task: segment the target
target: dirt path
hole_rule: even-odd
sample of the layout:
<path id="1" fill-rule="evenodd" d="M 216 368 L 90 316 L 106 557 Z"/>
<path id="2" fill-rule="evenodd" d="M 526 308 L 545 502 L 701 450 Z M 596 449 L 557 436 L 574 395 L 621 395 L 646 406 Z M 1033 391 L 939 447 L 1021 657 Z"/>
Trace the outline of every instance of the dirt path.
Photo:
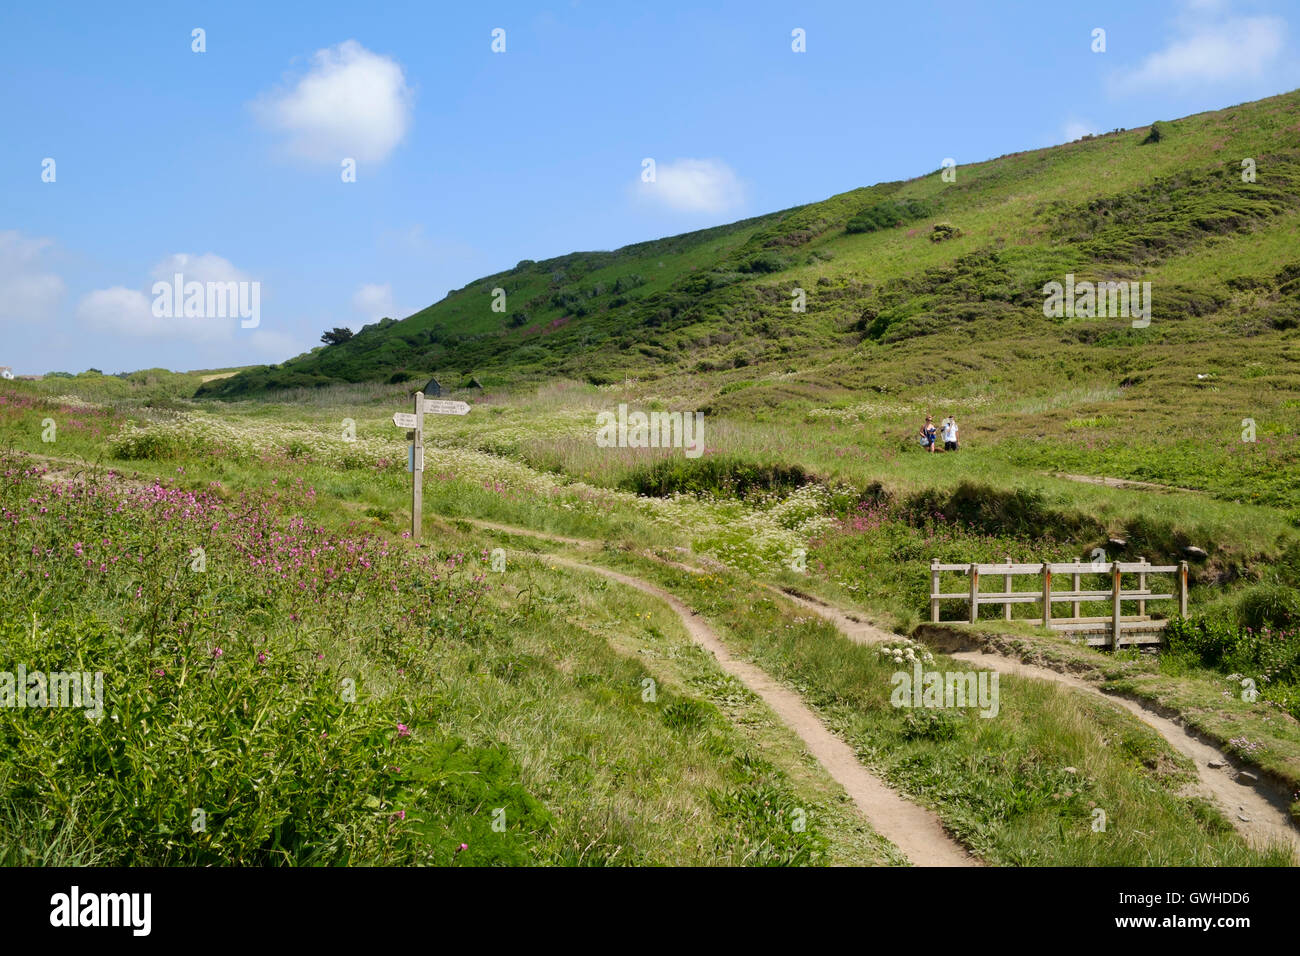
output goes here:
<path id="1" fill-rule="evenodd" d="M 1293 858 L 1300 862 L 1300 833 L 1290 821 L 1286 802 L 1281 796 L 1234 777 L 1231 765 L 1222 753 L 1174 721 L 1130 698 L 1109 694 L 1083 679 L 1041 666 L 1024 663 L 992 651 L 965 651 L 947 654 L 952 658 L 980 665 L 1004 674 L 1047 681 L 1113 702 L 1156 731 L 1175 749 L 1193 761 L 1199 778 L 1189 791 L 1216 804 L 1247 841 L 1257 848 L 1277 843 L 1290 844 Z M 851 640 L 864 644 L 877 643 L 897 637 L 826 603 L 781 591 L 785 598 L 816 613 L 832 623 Z"/>
<path id="2" fill-rule="evenodd" d="M 785 599 L 812 612 L 834 624 L 846 636 L 857 643 L 870 644 L 895 639 L 899 636 L 862 620 L 855 613 L 845 611 L 814 598 L 768 585 L 764 585 L 767 589 L 776 593 Z"/>
<path id="3" fill-rule="evenodd" d="M 1291 845 L 1293 858 L 1300 862 L 1300 833 L 1290 819 L 1284 797 L 1234 776 L 1231 763 L 1223 753 L 1174 721 L 1130 698 L 1106 693 L 1089 681 L 1045 667 L 1024 663 L 994 652 L 967 651 L 949 654 L 953 658 L 984 666 L 1002 673 L 1048 681 L 1116 703 L 1162 736 L 1174 749 L 1193 760 L 1198 778 L 1190 791 L 1216 804 L 1247 842 L 1258 848 L 1278 843 Z M 764 588 L 832 623 L 844 635 L 857 643 L 872 644 L 896 638 L 895 634 L 864 621 L 854 613 L 810 597 L 765 584 Z M 724 668 L 731 669 L 727 662 L 753 671 L 796 706 L 808 710 L 795 694 L 771 682 L 764 673 L 746 663 L 732 660 L 721 643 L 704 628 L 709 640 L 700 639 L 693 628 L 704 626 L 690 617 L 691 612 L 672 595 L 634 578 L 623 581 L 668 601 L 683 618 L 694 637 L 717 655 Z M 599 542 L 565 538 L 473 520 L 475 525 L 583 546 L 599 546 Z M 628 577 L 593 566 L 568 562 L 622 580 Z M 769 704 L 793 727 L 791 720 L 769 699 Z M 700 570 L 672 560 L 674 566 L 693 571 Z M 817 753 L 818 758 L 835 774 L 828 760 Z M 876 826 L 882 834 L 894 839 L 883 827 Z M 740 680 L 750 682 L 737 671 L 731 670 Z M 877 787 L 884 784 L 867 774 Z M 875 823 L 877 816 L 863 808 Z M 846 751 L 848 746 L 832 737 Z M 818 723 L 810 711 L 807 718 Z"/>
<path id="4" fill-rule="evenodd" d="M 757 666 L 733 657 L 717 635 L 672 593 L 631 575 L 549 554 L 549 561 L 604 576 L 665 601 L 682 621 L 692 639 L 715 655 L 720 665 L 766 702 L 784 723 L 794 730 L 837 782 L 842 785 L 877 832 L 892 842 L 916 865 L 980 865 L 967 850 L 947 835 L 935 814 L 904 799 L 861 765 L 851 748 L 827 729 L 795 693 L 776 682 Z M 1199 777 L 1193 791 L 1219 805 L 1239 832 L 1256 847 L 1278 842 L 1291 845 L 1293 857 L 1300 862 L 1300 834 L 1290 820 L 1284 799 L 1233 776 L 1230 762 L 1217 750 L 1172 720 L 1131 699 L 1107 693 L 1080 678 L 985 650 L 950 653 L 953 658 L 983 665 L 1002 673 L 1049 681 L 1117 703 L 1160 734 L 1175 749 L 1192 759 Z M 877 643 L 897 636 L 823 601 L 763 584 L 766 589 L 826 619 L 851 640 L 865 644 Z M 476 519 L 431 515 L 447 522 L 463 521 L 473 526 L 579 547 L 600 547 L 599 541 L 572 538 Z M 43 477 L 49 480 L 63 479 L 73 462 L 48 456 L 32 455 L 53 468 Z M 1140 485 L 1144 484 L 1061 474 L 1057 477 L 1096 483 Z M 701 570 L 675 561 L 666 562 L 688 570 Z M 1149 485 L 1164 490 L 1185 490 Z M 119 474 L 117 480 L 132 482 Z"/>
<path id="5" fill-rule="evenodd" d="M 693 640 L 714 655 L 720 666 L 762 699 L 786 726 L 796 732 L 812 754 L 849 795 L 876 832 L 894 844 L 913 864 L 923 866 L 968 866 L 980 863 L 945 831 L 935 814 L 904 799 L 861 765 L 851 747 L 827 729 L 798 696 L 751 663 L 734 658 L 718 636 L 675 595 L 644 580 L 606 568 L 552 555 L 545 555 L 548 562 L 600 575 L 664 601 L 677 614 Z"/>
<path id="6" fill-rule="evenodd" d="M 1204 493 L 1197 490 L 1168 485 L 1135 480 L 1096 476 L 1090 476 L 1065 473 L 1052 473 L 1052 477 L 1083 483 L 1096 484 L 1118 489 L 1145 490 L 1199 494 Z"/>
<path id="7" fill-rule="evenodd" d="M 1290 821 L 1285 800 L 1280 797 L 1233 776 L 1232 767 L 1223 754 L 1174 721 L 1127 697 L 1106 693 L 1091 683 L 1046 667 L 1021 662 L 994 652 L 965 651 L 948 654 L 953 658 L 984 666 L 1000 673 L 1049 681 L 1105 699 L 1120 706 L 1161 735 L 1173 748 L 1191 759 L 1195 765 L 1198 781 L 1189 788 L 1191 793 L 1205 798 L 1218 805 L 1234 826 L 1251 845 L 1261 849 L 1270 844 L 1290 844 L 1293 860 L 1300 861 L 1300 833 Z"/>
<path id="8" fill-rule="evenodd" d="M 514 535 L 579 547 L 600 547 L 601 543 L 591 539 L 576 539 L 555 534 L 478 519 L 465 518 L 431 513 L 426 513 L 426 517 L 433 517 L 448 523 L 463 522 L 472 526 Z"/>

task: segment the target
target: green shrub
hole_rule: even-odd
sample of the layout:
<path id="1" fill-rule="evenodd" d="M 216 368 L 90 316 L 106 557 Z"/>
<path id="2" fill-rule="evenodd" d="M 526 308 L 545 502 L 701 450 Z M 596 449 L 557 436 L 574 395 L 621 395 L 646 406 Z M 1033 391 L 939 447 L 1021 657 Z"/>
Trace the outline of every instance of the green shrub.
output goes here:
<path id="1" fill-rule="evenodd" d="M 421 559 L 372 539 L 334 539 L 325 529 L 281 524 L 282 508 L 302 504 L 309 492 L 299 486 L 227 501 L 211 493 L 102 484 L 92 474 L 71 494 L 9 458 L 0 465 L 0 509 L 22 516 L 0 556 L 0 644 L 11 671 L 98 673 L 98 694 L 63 706 L 0 707 L 0 846 L 0 864 L 77 862 L 104 865 L 231 865 L 449 862 L 462 842 L 477 852 L 457 859 L 517 863 L 536 856 L 534 838 L 546 830 L 544 814 L 520 788 L 518 771 L 499 747 L 470 748 L 441 734 L 419 647 L 431 642 L 469 639 L 492 628 L 468 593 L 474 586 L 447 562 L 413 573 Z M 371 696 L 353 658 L 335 669 L 318 646 L 321 640 L 366 650 L 376 665 L 412 674 L 409 686 Z M 505 806 L 513 842 L 488 834 L 493 807 Z M 194 541 L 203 541 L 205 567 L 194 567 Z M 0 700 L 18 682 L 0 683 Z"/>
<path id="2" fill-rule="evenodd" d="M 931 213 L 931 205 L 921 200 L 913 199 L 900 200 L 887 200 L 865 207 L 847 221 L 846 232 L 852 234 L 873 232 L 882 229 L 890 228 L 925 217 Z"/>
<path id="3" fill-rule="evenodd" d="M 989 534 L 1028 537 L 1050 536 L 1065 540 L 1090 540 L 1102 534 L 1106 528 L 1090 516 L 1048 508 L 1041 492 L 1023 488 L 1001 489 L 963 480 L 949 495 L 930 489 L 910 495 L 902 504 L 904 516 L 914 524 L 922 524 L 937 517 Z"/>
<path id="4" fill-rule="evenodd" d="M 782 271 L 790 266 L 789 260 L 774 252 L 764 252 L 740 264 L 739 268 L 741 272 L 756 273 L 770 273 Z"/>
<path id="5" fill-rule="evenodd" d="M 784 493 L 813 481 L 813 476 L 800 466 L 777 463 L 757 463 L 730 456 L 710 456 L 692 459 L 683 457 L 668 458 L 636 469 L 620 481 L 620 488 L 653 497 L 666 497 L 675 493 L 704 494 L 725 497 L 742 497 L 754 491 Z"/>
<path id="6" fill-rule="evenodd" d="M 0 742 L 22 774 L 6 773 L 0 781 L 0 802 L 18 819 L 75 820 L 91 834 L 103 865 L 334 863 L 374 850 L 382 839 L 398 781 L 386 768 L 398 762 L 396 722 L 381 715 L 384 709 L 343 704 L 338 676 L 302 648 L 276 650 L 259 661 L 257 649 L 231 647 L 221 658 L 179 657 L 116 634 L 102 623 L 64 610 L 58 619 L 40 626 L 12 620 L 0 629 L 6 649 L 31 672 L 75 670 L 103 674 L 103 714 L 92 718 L 82 707 L 0 708 Z"/>
<path id="7" fill-rule="evenodd" d="M 906 739 L 911 740 L 922 739 L 940 742 L 953 739 L 956 735 L 960 726 L 964 722 L 964 718 L 960 713 L 939 709 L 909 710 L 904 716 L 902 736 Z"/>
<path id="8" fill-rule="evenodd" d="M 1165 634 L 1170 653 L 1187 657 L 1195 663 L 1241 678 L 1250 678 L 1255 682 L 1260 693 L 1300 719 L 1300 627 L 1280 630 L 1269 627 L 1240 627 L 1232 620 L 1201 615 L 1190 619 L 1175 618 L 1168 623 Z"/>
<path id="9" fill-rule="evenodd" d="M 125 460 L 166 460 L 183 456 L 197 449 L 195 442 L 178 431 L 155 428 L 139 428 L 129 419 L 121 431 L 108 440 L 114 457 Z"/>
<path id="10" fill-rule="evenodd" d="M 1170 651 L 1184 653 L 1208 667 L 1217 668 L 1236 651 L 1241 635 L 1237 628 L 1229 622 L 1201 616 L 1193 619 L 1176 618 L 1169 621 L 1166 627 L 1165 636 Z"/>
<path id="11" fill-rule="evenodd" d="M 1293 587 L 1275 583 L 1261 583 L 1250 587 L 1240 594 L 1237 604 L 1237 620 L 1241 627 L 1258 630 L 1266 628 L 1285 630 L 1300 626 L 1300 591 Z"/>
<path id="12" fill-rule="evenodd" d="M 705 728 L 717 712 L 713 705 L 694 698 L 683 698 L 669 703 L 662 710 L 662 719 L 667 726 L 677 731 L 693 732 Z"/>
<path id="13" fill-rule="evenodd" d="M 715 816 L 724 828 L 727 845 L 741 855 L 737 862 L 744 865 L 785 866 L 816 865 L 822 863 L 828 848 L 828 840 L 816 825 L 816 816 L 798 804 L 787 788 L 777 783 L 761 780 L 727 791 L 711 791 L 709 795 Z"/>

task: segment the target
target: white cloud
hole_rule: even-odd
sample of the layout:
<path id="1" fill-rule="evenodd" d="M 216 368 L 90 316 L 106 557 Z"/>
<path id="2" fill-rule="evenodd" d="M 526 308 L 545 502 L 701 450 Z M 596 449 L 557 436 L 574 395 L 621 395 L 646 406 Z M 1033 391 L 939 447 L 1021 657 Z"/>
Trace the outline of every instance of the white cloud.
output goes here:
<path id="1" fill-rule="evenodd" d="M 1183 88 L 1196 85 L 1255 79 L 1265 75 L 1277 60 L 1284 44 L 1287 24 L 1279 18 L 1263 16 L 1230 18 L 1218 20 L 1183 16 L 1183 35 L 1168 43 L 1164 49 L 1150 54 L 1135 68 L 1117 74 L 1111 81 L 1113 89 L 1127 91 L 1174 87 Z M 1213 14 L 1219 10 L 1219 4 L 1203 3 L 1191 5 L 1198 12 Z"/>
<path id="2" fill-rule="evenodd" d="M 56 308 L 64 293 L 64 282 L 56 273 L 49 272 L 41 260 L 53 245 L 53 240 L 24 238 L 19 232 L 11 230 L 0 232 L 0 321 L 13 321 L 44 322 L 53 317 Z"/>
<path id="3" fill-rule="evenodd" d="M 252 103 L 253 111 L 266 125 L 287 135 L 286 148 L 294 155 L 311 160 L 337 164 L 347 157 L 363 162 L 378 162 L 387 158 L 405 136 L 410 124 L 413 90 L 407 85 L 401 64 L 394 59 L 371 52 L 352 39 L 333 47 L 319 50 L 312 57 L 312 67 L 289 88 L 265 92 Z"/>
<path id="4" fill-rule="evenodd" d="M 249 281 L 249 276 L 239 270 L 226 259 L 211 253 L 200 255 L 181 253 L 174 253 L 160 261 L 151 271 L 151 276 L 156 280 L 172 280 L 177 273 L 183 274 L 187 282 L 192 280 L 202 282 Z"/>
<path id="5" fill-rule="evenodd" d="M 115 285 L 109 289 L 96 290 L 84 295 L 77 305 L 76 314 L 78 320 L 96 329 L 134 335 L 147 334 L 146 330 L 157 323 L 162 331 L 161 323 L 152 316 L 151 299 L 142 292 Z"/>
<path id="6" fill-rule="evenodd" d="M 352 297 L 352 307 L 368 321 L 373 321 L 385 317 L 393 317 L 394 310 L 391 284 L 363 284 Z"/>
<path id="7" fill-rule="evenodd" d="M 154 314 L 155 295 L 152 282 L 148 284 L 149 292 L 120 286 L 90 292 L 81 298 L 76 309 L 76 318 L 90 328 L 141 338 L 181 340 L 211 345 L 232 341 L 241 322 L 240 315 L 189 317 L 181 315 L 159 316 Z M 177 253 L 164 257 L 149 273 L 154 280 L 175 285 L 175 275 L 180 274 L 185 285 L 194 282 L 202 283 L 253 282 L 249 277 L 224 258 L 210 253 L 201 255 Z M 258 290 L 259 322 L 260 318 L 260 284 Z M 169 291 L 160 295 L 171 296 Z"/>
<path id="8" fill-rule="evenodd" d="M 671 162 L 656 163 L 655 182 L 636 181 L 635 193 L 641 200 L 681 212 L 721 213 L 741 207 L 744 201 L 744 187 L 733 170 L 724 162 L 714 159 L 682 159 Z"/>
<path id="9" fill-rule="evenodd" d="M 1063 142 L 1072 142 L 1081 138 L 1086 135 L 1096 135 L 1096 130 L 1092 124 L 1072 118 L 1066 122 L 1062 128 L 1062 134 L 1064 138 Z"/>

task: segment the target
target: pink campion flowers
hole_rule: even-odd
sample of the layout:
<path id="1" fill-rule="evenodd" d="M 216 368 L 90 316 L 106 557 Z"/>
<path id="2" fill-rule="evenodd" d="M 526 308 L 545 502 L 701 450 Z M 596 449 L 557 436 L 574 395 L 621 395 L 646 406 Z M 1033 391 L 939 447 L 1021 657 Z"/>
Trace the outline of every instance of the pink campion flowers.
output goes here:
<path id="1" fill-rule="evenodd" d="M 217 659 L 222 657 L 224 652 L 221 647 L 214 647 L 211 653 L 213 658 Z"/>
<path id="2" fill-rule="evenodd" d="M 134 534 L 153 526 L 170 538 L 201 537 L 222 548 L 253 577 L 268 597 L 293 595 L 284 615 L 296 624 L 314 619 L 317 606 L 348 602 L 355 594 L 367 602 L 385 593 L 403 597 L 398 606 L 384 605 L 408 626 L 420 627 L 420 617 L 440 607 L 466 607 L 488 590 L 483 575 L 465 574 L 465 555 L 440 560 L 390 547 L 373 535 L 336 534 L 299 516 L 282 513 L 284 501 L 269 502 L 245 493 L 228 502 L 206 490 L 187 491 L 154 482 L 147 486 L 86 486 L 75 482 L 37 482 L 38 469 L 32 469 L 33 476 L 12 484 L 0 510 L 0 524 L 24 530 L 23 551 L 35 546 L 37 558 L 50 534 L 74 538 L 67 546 L 72 561 L 62 567 L 70 582 L 90 580 L 91 574 L 139 601 L 144 599 L 140 570 L 152 563 L 154 555 Z M 34 579 L 56 577 L 49 568 L 59 566 L 58 553 L 46 553 L 55 562 L 17 571 Z M 78 540 L 66 531 L 79 526 L 93 528 L 91 541 Z M 412 588 L 408 584 L 422 578 L 425 588 Z M 91 548 L 102 546 L 106 553 L 92 555 Z M 278 494 L 292 496 L 293 492 L 283 489 Z M 119 530 L 132 537 L 119 539 Z"/>
<path id="3" fill-rule="evenodd" d="M 410 736 L 410 729 L 404 724 L 399 722 L 397 725 L 397 732 L 399 737 L 406 737 Z"/>

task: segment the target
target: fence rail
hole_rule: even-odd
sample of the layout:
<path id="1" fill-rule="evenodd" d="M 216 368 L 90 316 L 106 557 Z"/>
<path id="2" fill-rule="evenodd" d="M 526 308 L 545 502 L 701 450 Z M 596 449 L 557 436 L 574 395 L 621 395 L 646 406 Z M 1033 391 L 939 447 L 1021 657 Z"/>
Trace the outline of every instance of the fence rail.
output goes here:
<path id="1" fill-rule="evenodd" d="M 934 559 L 931 563 L 931 621 L 940 622 L 940 601 L 960 600 L 968 602 L 970 623 L 977 622 L 980 605 L 1003 605 L 1005 620 L 1012 620 L 1012 604 L 1040 603 L 1042 607 L 1041 623 L 1045 626 L 1087 634 L 1089 643 L 1105 643 L 1105 624 L 1109 623 L 1110 646 L 1117 649 L 1128 630 L 1133 643 L 1145 643 L 1138 632 L 1160 632 L 1165 622 L 1147 615 L 1147 601 L 1178 600 L 1178 614 L 1186 617 L 1188 594 L 1188 564 L 1185 560 L 1176 565 L 1152 565 L 1144 559 L 1136 562 L 1091 562 L 991 563 L 946 564 Z M 969 575 L 969 587 L 961 591 L 945 592 L 941 590 L 941 575 L 946 572 L 963 573 Z M 1089 601 L 1109 601 L 1112 606 L 1109 617 L 1082 617 L 1080 604 Z M 1083 590 L 1081 578 L 1085 575 L 1107 575 L 1111 586 L 1105 590 Z M 1167 592 L 1148 588 L 1148 575 L 1174 575 L 1174 587 Z M 1033 591 L 1014 590 L 1014 577 L 1027 575 L 1041 576 L 1040 586 Z M 1003 590 L 999 592 L 981 592 L 981 579 L 984 575 L 1003 578 Z M 1053 575 L 1070 575 L 1070 588 L 1058 591 L 1053 588 Z M 1052 614 L 1055 603 L 1071 603 L 1071 617 L 1060 617 Z M 1124 602 L 1137 602 L 1137 616 L 1123 616 Z M 1127 574 L 1137 576 L 1137 588 L 1124 588 L 1123 576 Z"/>

